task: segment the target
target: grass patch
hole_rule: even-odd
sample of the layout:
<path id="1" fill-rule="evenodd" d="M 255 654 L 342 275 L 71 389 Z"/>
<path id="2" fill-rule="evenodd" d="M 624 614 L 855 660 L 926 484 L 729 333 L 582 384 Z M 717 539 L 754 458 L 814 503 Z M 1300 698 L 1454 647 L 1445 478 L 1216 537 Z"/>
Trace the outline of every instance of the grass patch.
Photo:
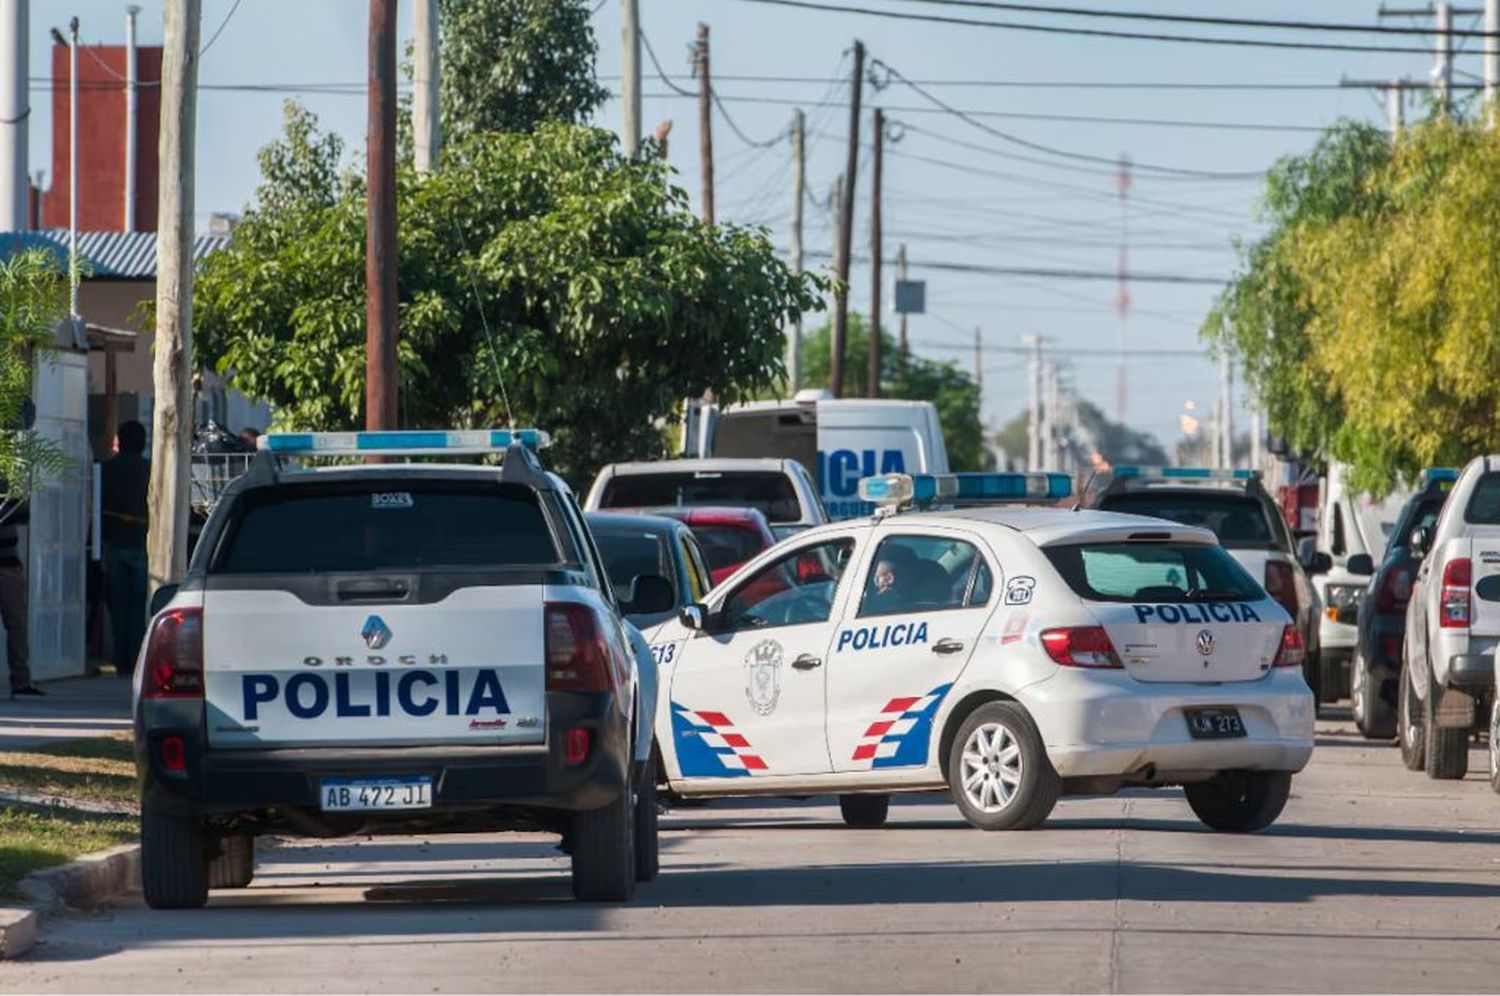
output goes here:
<path id="1" fill-rule="evenodd" d="M 0 752 L 0 789 L 74 802 L 132 806 L 138 801 L 131 734 L 118 734 L 69 740 L 24 751 Z"/>
<path id="2" fill-rule="evenodd" d="M 0 896 L 15 897 L 18 880 L 39 869 L 65 863 L 85 854 L 137 840 L 138 824 L 134 817 L 90 814 L 64 809 L 37 809 L 15 805 L 0 807 Z"/>

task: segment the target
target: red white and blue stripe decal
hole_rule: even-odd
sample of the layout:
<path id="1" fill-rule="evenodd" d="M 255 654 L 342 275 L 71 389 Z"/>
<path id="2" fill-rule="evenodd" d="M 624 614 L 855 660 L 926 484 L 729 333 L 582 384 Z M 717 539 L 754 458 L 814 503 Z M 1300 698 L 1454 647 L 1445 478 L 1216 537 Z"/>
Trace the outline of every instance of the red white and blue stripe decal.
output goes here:
<path id="1" fill-rule="evenodd" d="M 853 751 L 852 761 L 869 762 L 872 768 L 915 766 L 927 763 L 934 717 L 944 697 L 952 687 L 950 683 L 936 687 L 924 695 L 892 698 L 867 728 Z"/>
<path id="2" fill-rule="evenodd" d="M 740 777 L 769 773 L 768 765 L 752 748 L 747 738 L 737 730 L 728 716 L 721 712 L 691 710 L 673 701 L 671 705 L 673 731 L 680 770 L 684 777 Z"/>

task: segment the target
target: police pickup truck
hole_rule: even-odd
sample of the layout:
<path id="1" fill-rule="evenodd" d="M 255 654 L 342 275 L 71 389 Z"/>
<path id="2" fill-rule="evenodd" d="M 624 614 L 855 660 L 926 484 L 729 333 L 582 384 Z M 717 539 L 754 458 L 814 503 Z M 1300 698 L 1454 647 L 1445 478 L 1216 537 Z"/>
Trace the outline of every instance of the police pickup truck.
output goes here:
<path id="1" fill-rule="evenodd" d="M 134 685 L 135 750 L 141 790 L 142 876 L 145 899 L 154 908 L 201 907 L 210 888 L 243 887 L 254 874 L 254 837 L 265 834 L 328 837 L 365 834 L 525 830 L 558 831 L 571 858 L 573 893 L 582 900 L 621 901 L 657 872 L 656 816 L 650 730 L 655 683 L 640 679 L 651 658 L 639 659 L 575 499 L 562 479 L 544 469 L 532 449 L 547 441 L 537 430 L 269 434 L 247 473 L 229 486 L 207 522 L 183 581 L 160 592 Z M 411 462 L 298 469 L 284 459 L 503 454 L 501 466 Z"/>

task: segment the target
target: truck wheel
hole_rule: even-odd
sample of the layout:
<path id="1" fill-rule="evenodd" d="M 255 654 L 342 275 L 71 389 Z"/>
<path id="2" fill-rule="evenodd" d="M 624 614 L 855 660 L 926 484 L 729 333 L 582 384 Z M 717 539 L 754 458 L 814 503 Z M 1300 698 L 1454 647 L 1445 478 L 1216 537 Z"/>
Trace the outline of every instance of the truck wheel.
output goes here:
<path id="1" fill-rule="evenodd" d="M 141 869 L 143 893 L 147 905 L 154 909 L 200 908 L 206 903 L 208 891 L 208 862 L 205 850 L 205 839 L 201 821 L 195 817 L 183 817 L 162 812 L 158 806 L 146 800 L 141 808 Z"/>
<path id="2" fill-rule="evenodd" d="M 1025 709 L 1013 701 L 994 701 L 981 704 L 965 718 L 952 742 L 948 762 L 948 777 L 951 793 L 962 815 L 971 825 L 984 830 L 1030 829 L 1043 823 L 1053 809 L 1061 790 L 1061 779 L 1052 767 L 1036 726 Z"/>
<path id="3" fill-rule="evenodd" d="M 658 806 L 657 800 L 656 764 L 654 757 L 647 762 L 635 793 L 635 810 L 633 816 L 635 877 L 637 882 L 648 882 L 655 879 L 659 872 Z"/>
<path id="4" fill-rule="evenodd" d="M 1396 734 L 1396 711 L 1383 699 L 1379 682 L 1370 674 L 1362 654 L 1357 650 L 1350 663 L 1351 709 L 1356 726 L 1366 739 L 1379 740 L 1391 740 Z"/>
<path id="5" fill-rule="evenodd" d="M 842 817 L 847 826 L 857 828 L 877 828 L 886 824 L 890 800 L 888 795 L 853 794 L 839 796 L 839 803 Z"/>
<path id="6" fill-rule="evenodd" d="M 1436 719 L 1436 708 L 1439 691 L 1430 686 L 1429 695 L 1424 707 L 1425 741 L 1425 771 L 1430 778 L 1438 780 L 1459 780 L 1465 777 L 1468 767 L 1468 744 L 1472 731 L 1471 727 L 1447 728 L 1438 726 Z"/>
<path id="7" fill-rule="evenodd" d="M 1489 736 L 1490 772 L 1490 784 L 1494 792 L 1500 793 L 1500 692 L 1497 692 L 1494 702 L 1492 703 Z"/>
<path id="8" fill-rule="evenodd" d="M 571 836 L 572 888 L 575 898 L 582 901 L 619 902 L 627 901 L 632 897 L 636 878 L 634 818 L 635 805 L 631 793 L 627 788 L 615 801 L 600 809 L 578 812 L 573 815 Z"/>
<path id="9" fill-rule="evenodd" d="M 1271 825 L 1281 813 L 1289 797 L 1292 778 L 1291 772 L 1228 772 L 1208 781 L 1188 784 L 1183 788 L 1190 807 L 1204 824 L 1217 831 L 1231 833 L 1246 833 L 1260 830 Z"/>
<path id="10" fill-rule="evenodd" d="M 1410 771 L 1422 771 L 1425 766 L 1425 739 L 1422 721 L 1421 705 L 1411 690 L 1410 667 L 1403 667 L 1399 679 L 1397 718 L 1397 735 L 1403 765 Z"/>
<path id="11" fill-rule="evenodd" d="M 254 837 L 249 834 L 225 835 L 220 841 L 220 854 L 208 861 L 208 885 L 209 889 L 243 888 L 249 885 L 254 875 Z"/>
<path id="12" fill-rule="evenodd" d="M 1304 679 L 1314 696 L 1315 709 L 1325 701 L 1324 694 L 1320 655 L 1310 653 L 1305 656 L 1303 664 L 1303 671 Z"/>

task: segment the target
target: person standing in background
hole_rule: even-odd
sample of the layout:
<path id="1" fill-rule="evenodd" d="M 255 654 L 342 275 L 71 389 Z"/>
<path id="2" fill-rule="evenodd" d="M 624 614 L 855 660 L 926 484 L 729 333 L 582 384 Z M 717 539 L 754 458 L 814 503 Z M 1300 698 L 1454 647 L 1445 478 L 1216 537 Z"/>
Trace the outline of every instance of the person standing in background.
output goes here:
<path id="1" fill-rule="evenodd" d="M 10 685 L 13 695 L 44 695 L 32 682 L 29 669 L 28 608 L 27 576 L 21 554 L 19 529 L 28 523 L 28 506 L 24 503 L 19 504 L 0 502 L 0 622 L 4 626 Z M 4 493 L 5 487 L 0 482 L 0 493 Z"/>
<path id="2" fill-rule="evenodd" d="M 145 457 L 146 433 L 140 421 L 128 420 L 118 430 L 116 455 L 101 465 L 101 509 L 106 601 L 109 609 L 113 636 L 112 658 L 118 675 L 131 678 L 144 632 L 147 594 L 147 562 L 146 545 L 148 513 L 149 464 Z"/>

